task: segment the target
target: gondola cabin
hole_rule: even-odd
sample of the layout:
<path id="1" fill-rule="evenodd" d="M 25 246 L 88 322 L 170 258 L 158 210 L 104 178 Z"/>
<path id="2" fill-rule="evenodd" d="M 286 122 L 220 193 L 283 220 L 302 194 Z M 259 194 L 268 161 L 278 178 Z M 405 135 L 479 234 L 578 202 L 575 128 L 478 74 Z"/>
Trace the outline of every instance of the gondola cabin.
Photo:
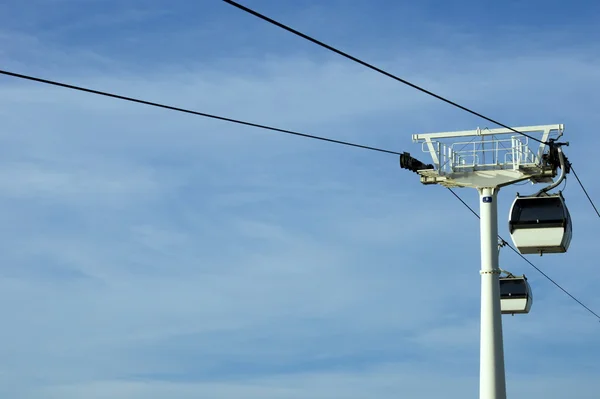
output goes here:
<path id="1" fill-rule="evenodd" d="M 568 209 L 561 194 L 555 194 L 546 196 L 532 197 L 517 197 L 512 205 L 509 217 L 509 229 L 513 243 L 521 254 L 563 253 L 567 251 L 572 237 L 572 223 Z"/>
<path id="2" fill-rule="evenodd" d="M 502 314 L 524 314 L 529 313 L 533 300 L 533 298 L 530 286 L 525 276 L 511 276 L 509 277 L 500 277 L 500 289 L 501 311 Z"/>

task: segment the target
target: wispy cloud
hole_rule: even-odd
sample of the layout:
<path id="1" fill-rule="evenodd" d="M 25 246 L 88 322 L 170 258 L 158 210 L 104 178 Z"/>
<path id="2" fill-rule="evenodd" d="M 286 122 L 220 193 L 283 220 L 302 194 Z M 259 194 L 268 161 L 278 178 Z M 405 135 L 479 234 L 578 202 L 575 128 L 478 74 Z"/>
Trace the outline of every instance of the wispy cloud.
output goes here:
<path id="1" fill-rule="evenodd" d="M 0 101 L 3 124 L 0 169 L 2 255 L 0 262 L 0 308 L 3 318 L 0 375 L 5 396 L 24 398 L 163 398 L 170 397 L 325 398 L 394 397 L 475 396 L 477 389 L 479 292 L 477 220 L 441 188 L 420 186 L 416 176 L 399 169 L 397 158 L 367 153 L 58 89 L 2 78 Z M 78 50 L 68 61 L 62 56 L 69 47 L 59 43 L 44 51 L 46 43 L 30 30 L 16 38 L 32 45 L 18 51 L 9 47 L 1 56 L 11 65 L 54 78 L 203 111 L 411 152 L 427 160 L 410 141 L 410 133 L 475 127 L 484 123 L 341 60 L 319 60 L 311 55 L 223 58 L 188 64 L 122 66 L 119 54 L 104 54 L 104 67 Z M 591 93 L 588 84 L 597 78 L 598 59 L 575 52 L 570 59 L 544 52 L 509 59 L 491 49 L 443 50 L 429 43 L 407 55 L 392 49 L 377 57 L 387 68 L 511 124 L 567 123 L 570 157 L 594 198 L 600 196 L 588 163 L 598 139 L 590 135 L 600 98 Z M 592 360 L 597 325 L 577 306 L 515 256 L 502 252 L 503 268 L 531 276 L 536 301 L 531 315 L 504 319 L 510 393 L 550 397 L 591 397 L 597 390 L 592 375 L 598 371 Z M 595 225 L 586 201 L 570 178 L 567 194 L 578 229 L 571 253 L 562 257 L 531 258 L 591 306 L 599 307 L 592 260 Z M 500 205 L 504 216 L 516 187 L 503 190 Z M 461 190 L 468 202 L 477 207 L 474 190 Z M 571 271 L 574 267 L 587 273 L 586 279 Z M 567 351 L 582 357 L 577 361 Z"/>

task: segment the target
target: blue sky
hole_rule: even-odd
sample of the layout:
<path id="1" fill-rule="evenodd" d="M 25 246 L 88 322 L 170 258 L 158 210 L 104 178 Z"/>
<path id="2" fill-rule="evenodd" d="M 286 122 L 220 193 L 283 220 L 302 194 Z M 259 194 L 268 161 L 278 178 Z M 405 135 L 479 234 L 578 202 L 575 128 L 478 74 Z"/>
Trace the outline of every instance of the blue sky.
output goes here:
<path id="1" fill-rule="evenodd" d="M 278 398 L 461 398 L 477 396 L 479 364 L 479 222 L 442 187 L 421 186 L 416 175 L 399 169 L 397 157 L 312 141 L 1 77 L 0 215 L 1 219 L 0 284 L 1 339 L 0 392 L 6 398 Z M 218 1 L 98 1 L 49 0 L 0 3 L 0 61 L 4 69 L 222 115 L 411 153 L 430 161 L 410 139 L 413 133 L 484 128 L 490 124 L 351 63 Z M 242 3 L 512 126 L 564 123 L 567 153 L 593 199 L 600 201 L 596 164 L 600 69 L 597 22 L 600 6 L 591 2 L 504 2 L 488 7 L 479 2 L 297 1 L 247 1 Z M 598 322 L 518 257 L 503 250 L 501 267 L 529 277 L 536 298 L 530 315 L 503 318 L 509 397 L 590 398 L 598 396 Z M 595 266 L 598 220 L 573 177 L 564 191 L 574 220 L 574 237 L 568 254 L 529 258 L 595 311 L 600 311 L 599 276 Z M 500 192 L 500 234 L 508 239 L 506 219 L 514 194 L 535 188 L 521 185 Z M 476 191 L 464 189 L 458 191 L 471 206 L 478 207 Z"/>

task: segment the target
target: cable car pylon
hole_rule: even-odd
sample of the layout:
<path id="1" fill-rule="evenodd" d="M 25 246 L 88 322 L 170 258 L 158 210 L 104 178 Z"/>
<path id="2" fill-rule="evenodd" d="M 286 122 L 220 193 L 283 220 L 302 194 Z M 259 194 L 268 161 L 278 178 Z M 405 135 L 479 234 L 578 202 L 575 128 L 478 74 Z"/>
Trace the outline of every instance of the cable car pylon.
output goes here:
<path id="1" fill-rule="evenodd" d="M 532 301 L 531 289 L 525 276 L 515 276 L 509 273 L 502 278 L 499 264 L 497 198 L 500 188 L 522 181 L 550 184 L 532 197 L 517 197 L 508 216 L 512 239 L 521 253 L 561 253 L 567 251 L 571 237 L 571 222 L 562 194 L 547 194 L 559 185 L 570 166 L 560 147 L 566 144 L 555 141 L 563 135 L 564 124 L 525 127 L 490 129 L 421 134 L 412 135 L 414 142 L 421 143 L 423 151 L 431 155 L 433 163 L 429 165 L 419 162 L 410 162 L 410 154 L 402 154 L 400 166 L 418 173 L 422 184 L 439 184 L 446 187 L 465 187 L 477 189 L 480 201 L 481 282 L 480 353 L 480 399 L 506 399 L 506 386 L 501 314 L 529 313 Z M 530 148 L 529 139 L 534 134 L 541 134 L 539 148 Z M 562 171 L 558 181 L 554 181 L 559 167 Z"/>

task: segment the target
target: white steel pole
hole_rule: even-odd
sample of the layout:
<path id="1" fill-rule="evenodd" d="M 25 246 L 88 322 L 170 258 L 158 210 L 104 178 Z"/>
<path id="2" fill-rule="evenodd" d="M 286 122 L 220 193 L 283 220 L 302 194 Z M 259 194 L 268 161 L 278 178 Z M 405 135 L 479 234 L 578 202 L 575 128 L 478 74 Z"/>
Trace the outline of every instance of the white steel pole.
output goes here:
<path id="1" fill-rule="evenodd" d="M 479 192 L 480 196 L 480 228 L 481 250 L 481 292 L 480 347 L 480 399 L 506 399 L 505 371 L 500 300 L 499 278 L 500 270 L 498 262 L 498 238 L 497 199 L 498 188 L 480 188 Z"/>

